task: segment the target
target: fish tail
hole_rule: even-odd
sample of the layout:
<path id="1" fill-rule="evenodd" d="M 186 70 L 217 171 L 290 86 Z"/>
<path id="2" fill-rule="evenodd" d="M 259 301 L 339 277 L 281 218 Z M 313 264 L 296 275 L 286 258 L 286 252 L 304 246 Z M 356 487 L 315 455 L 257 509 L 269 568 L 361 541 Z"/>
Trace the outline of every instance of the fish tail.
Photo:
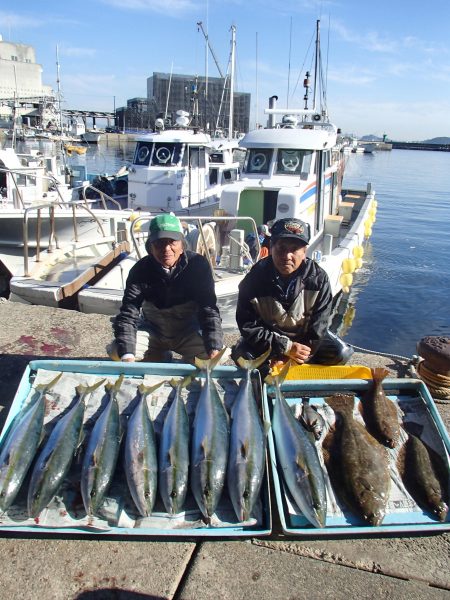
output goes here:
<path id="1" fill-rule="evenodd" d="M 173 378 L 169 381 L 170 385 L 174 388 L 180 387 L 180 389 L 181 389 L 188 386 L 191 382 L 193 378 L 190 374 L 189 376 L 187 376 L 182 379 L 176 380 L 178 379 Z"/>
<path id="2" fill-rule="evenodd" d="M 50 390 L 59 380 L 62 376 L 64 372 L 60 372 L 56 377 L 49 382 L 44 384 L 40 384 L 36 386 L 36 390 L 39 391 L 46 392 Z"/>
<path id="3" fill-rule="evenodd" d="M 377 367 L 379 368 L 373 368 L 371 369 L 372 377 L 375 383 L 381 383 L 385 377 L 389 376 L 389 371 L 386 369 L 382 367 Z"/>
<path id="4" fill-rule="evenodd" d="M 246 370 L 252 370 L 257 368 L 266 361 L 269 357 L 271 352 L 270 346 L 267 351 L 255 359 L 249 360 L 244 359 L 243 357 L 239 357 L 237 360 L 238 365 L 242 368 Z"/>
<path id="5" fill-rule="evenodd" d="M 214 358 L 210 359 L 201 359 L 195 356 L 195 366 L 202 370 L 208 370 L 212 371 L 220 361 L 223 355 L 227 349 L 225 346 Z"/>
<path id="6" fill-rule="evenodd" d="M 147 386 L 143 383 L 138 386 L 138 390 L 141 395 L 147 395 L 152 393 L 157 389 L 162 386 L 165 382 L 166 381 L 162 381 L 158 383 L 151 386 Z"/>
<path id="7" fill-rule="evenodd" d="M 288 360 L 280 372 L 276 375 L 270 375 L 270 374 L 265 378 L 265 382 L 270 385 L 280 385 L 283 383 L 287 376 L 290 368 L 292 364 L 292 360 Z"/>
<path id="8" fill-rule="evenodd" d="M 76 387 L 76 392 L 78 396 L 90 394 L 103 384 L 106 380 L 106 378 L 100 380 L 94 384 L 90 386 L 88 386 L 80 384 Z"/>
<path id="9" fill-rule="evenodd" d="M 343 414 L 347 416 L 352 417 L 354 405 L 354 395 L 348 394 L 336 394 L 332 396 L 325 398 L 326 403 L 336 412 Z"/>
<path id="10" fill-rule="evenodd" d="M 122 373 L 114 383 L 110 383 L 108 382 L 105 386 L 106 391 L 110 393 L 115 392 L 117 392 L 120 388 L 123 382 L 124 376 Z"/>

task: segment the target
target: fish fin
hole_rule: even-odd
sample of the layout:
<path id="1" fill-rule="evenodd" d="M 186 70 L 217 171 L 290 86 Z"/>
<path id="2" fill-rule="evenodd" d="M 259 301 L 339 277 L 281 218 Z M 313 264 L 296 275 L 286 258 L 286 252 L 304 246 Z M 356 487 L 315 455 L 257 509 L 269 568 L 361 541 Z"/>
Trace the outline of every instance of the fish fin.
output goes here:
<path id="1" fill-rule="evenodd" d="M 36 390 L 44 392 L 44 393 L 48 391 L 59 381 L 63 374 L 63 372 L 60 372 L 56 377 L 49 382 L 44 384 L 40 384 L 36 386 Z"/>
<path id="2" fill-rule="evenodd" d="M 162 386 L 165 382 L 166 381 L 162 381 L 158 383 L 151 386 L 147 386 L 143 384 L 143 383 L 138 386 L 138 390 L 141 395 L 147 395 L 152 393 L 157 389 Z"/>
<path id="3" fill-rule="evenodd" d="M 299 454 L 297 454 L 295 462 L 296 464 L 302 471 L 307 472 L 308 470 L 307 464 L 304 462 L 303 457 Z"/>
<path id="4" fill-rule="evenodd" d="M 386 369 L 382 367 L 377 367 L 379 368 L 371 368 L 372 378 L 375 382 L 379 382 L 383 381 L 383 379 L 389 375 L 389 371 Z"/>
<path id="5" fill-rule="evenodd" d="M 269 421 L 265 420 L 263 423 L 264 435 L 268 436 L 267 435 L 271 427 L 271 425 Z"/>
<path id="6" fill-rule="evenodd" d="M 241 444 L 240 452 L 243 459 L 247 459 L 248 457 L 249 444 L 248 440 L 245 440 L 245 442 Z"/>
<path id="7" fill-rule="evenodd" d="M 172 446 L 168 451 L 167 456 L 169 464 L 172 466 L 174 465 L 174 452 Z"/>
<path id="8" fill-rule="evenodd" d="M 195 366 L 202 370 L 211 370 L 211 371 L 215 368 L 222 358 L 224 354 L 228 347 L 224 347 L 214 358 L 210 359 L 201 359 L 195 356 Z"/>
<path id="9" fill-rule="evenodd" d="M 267 351 L 255 359 L 249 360 L 244 359 L 243 357 L 239 357 L 237 360 L 238 365 L 242 368 L 246 370 L 252 370 L 258 368 L 262 364 L 269 358 L 271 351 L 271 346 Z"/>
<path id="10" fill-rule="evenodd" d="M 103 378 L 94 384 L 90 386 L 87 386 L 80 384 L 75 388 L 78 396 L 90 394 L 103 384 L 106 380 L 106 378 Z"/>
<path id="11" fill-rule="evenodd" d="M 354 400 L 355 396 L 350 394 L 336 394 L 332 396 L 325 398 L 325 402 L 336 412 L 337 412 L 351 416 L 353 413 L 354 404 Z"/>
<path id="12" fill-rule="evenodd" d="M 124 376 L 124 374 L 121 374 L 115 382 L 113 383 L 108 382 L 105 386 L 105 389 L 108 393 L 117 392 L 120 388 L 123 382 Z"/>

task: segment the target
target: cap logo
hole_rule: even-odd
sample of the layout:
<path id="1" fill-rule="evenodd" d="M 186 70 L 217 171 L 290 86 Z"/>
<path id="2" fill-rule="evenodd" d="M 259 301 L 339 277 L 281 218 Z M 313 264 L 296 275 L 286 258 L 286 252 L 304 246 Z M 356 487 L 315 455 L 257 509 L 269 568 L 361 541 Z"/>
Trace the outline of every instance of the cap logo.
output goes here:
<path id="1" fill-rule="evenodd" d="M 301 235 L 304 233 L 304 229 L 303 225 L 300 224 L 293 221 L 290 221 L 284 224 L 284 226 L 285 230 L 295 235 Z"/>

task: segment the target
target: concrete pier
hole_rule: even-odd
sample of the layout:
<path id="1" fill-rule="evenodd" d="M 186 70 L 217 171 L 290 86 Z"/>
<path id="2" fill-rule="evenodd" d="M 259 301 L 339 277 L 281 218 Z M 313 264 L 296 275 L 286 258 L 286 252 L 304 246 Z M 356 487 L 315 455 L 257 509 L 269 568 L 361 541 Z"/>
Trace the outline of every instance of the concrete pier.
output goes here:
<path id="1" fill-rule="evenodd" d="M 450 533 L 338 539 L 295 539 L 282 535 L 274 510 L 274 530 L 270 538 L 233 541 L 189 539 L 181 541 L 135 539 L 131 541 L 82 536 L 16 535 L 0 531 L 0 550 L 3 559 L 0 575 L 1 597 L 47 600 L 86 599 L 235 599 L 258 600 L 262 598 L 279 599 L 381 599 L 438 600 L 450 599 Z M 4 422 L 25 367 L 31 359 L 55 357 L 61 358 L 106 359 L 105 347 L 111 337 L 110 317 L 45 307 L 22 305 L 5 301 L 0 303 L 0 406 L 0 426 Z M 387 367 L 392 376 L 406 376 L 407 362 L 377 355 L 355 353 L 352 363 Z M 447 428 L 450 424 L 450 404 L 442 401 L 436 404 Z M 227 336 L 228 346 L 236 336 Z"/>

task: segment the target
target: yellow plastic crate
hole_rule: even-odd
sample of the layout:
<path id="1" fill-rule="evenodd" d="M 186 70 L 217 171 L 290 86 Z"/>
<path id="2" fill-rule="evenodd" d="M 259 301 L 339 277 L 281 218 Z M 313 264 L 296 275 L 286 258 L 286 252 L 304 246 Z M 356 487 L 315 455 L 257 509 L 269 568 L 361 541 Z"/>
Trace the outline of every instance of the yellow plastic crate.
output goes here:
<path id="1" fill-rule="evenodd" d="M 290 367 L 285 380 L 322 380 L 345 379 L 372 379 L 371 369 L 361 365 L 353 365 L 331 366 L 311 364 L 306 364 L 302 365 L 294 365 Z M 284 363 L 277 363 L 271 368 L 271 375 L 278 375 L 284 366 Z"/>

